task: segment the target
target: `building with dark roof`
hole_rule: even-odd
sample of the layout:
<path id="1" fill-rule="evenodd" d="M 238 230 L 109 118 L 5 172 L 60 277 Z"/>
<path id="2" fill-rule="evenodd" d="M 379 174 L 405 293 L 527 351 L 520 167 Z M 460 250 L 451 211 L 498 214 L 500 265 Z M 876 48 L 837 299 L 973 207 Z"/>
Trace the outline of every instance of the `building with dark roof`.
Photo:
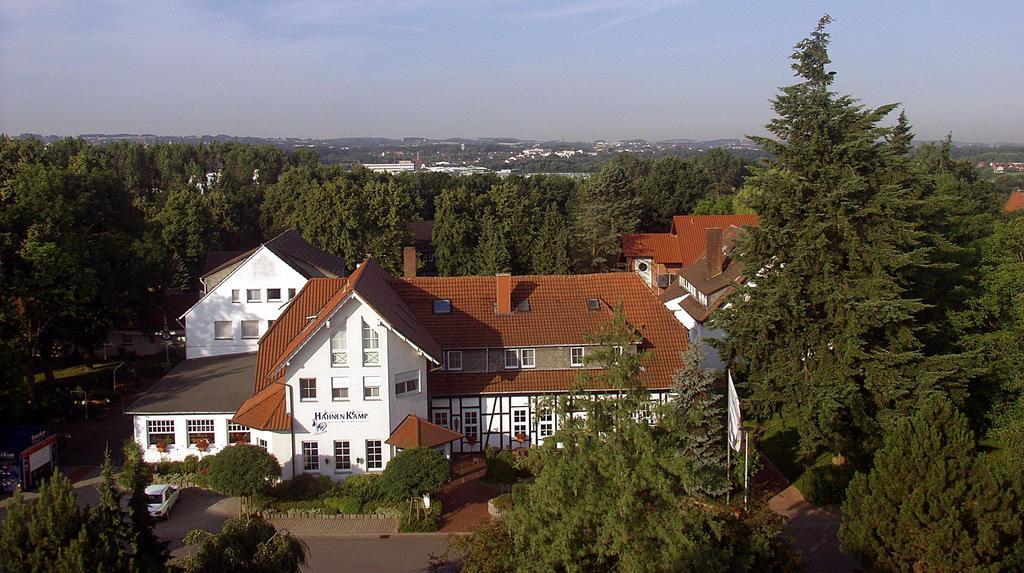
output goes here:
<path id="1" fill-rule="evenodd" d="M 288 230 L 260 246 L 245 252 L 214 252 L 208 256 L 206 269 L 201 278 L 203 292 L 198 301 L 177 317 L 185 323 L 186 358 L 256 352 L 258 340 L 282 311 L 287 302 L 311 279 L 344 277 L 348 274 L 346 262 L 308 243 L 295 230 Z"/>

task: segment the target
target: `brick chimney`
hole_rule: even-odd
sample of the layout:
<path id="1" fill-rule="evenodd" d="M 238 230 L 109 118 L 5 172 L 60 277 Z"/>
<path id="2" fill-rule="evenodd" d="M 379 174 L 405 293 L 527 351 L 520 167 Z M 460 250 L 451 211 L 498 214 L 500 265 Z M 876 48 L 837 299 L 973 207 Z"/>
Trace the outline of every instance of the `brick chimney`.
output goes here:
<path id="1" fill-rule="evenodd" d="M 511 282 L 511 275 L 508 273 L 498 273 L 496 276 L 496 314 L 501 315 L 510 315 L 512 311 L 511 296 L 512 287 Z"/>
<path id="2" fill-rule="evenodd" d="M 407 246 L 403 248 L 403 276 L 406 278 L 415 278 L 417 275 L 417 254 L 415 246 Z"/>
<path id="3" fill-rule="evenodd" d="M 723 267 L 724 257 L 722 248 L 723 244 L 723 236 L 722 229 L 718 228 L 709 228 L 706 232 L 706 242 L 707 250 L 706 254 L 707 270 L 707 278 L 710 279 L 723 273 Z"/>

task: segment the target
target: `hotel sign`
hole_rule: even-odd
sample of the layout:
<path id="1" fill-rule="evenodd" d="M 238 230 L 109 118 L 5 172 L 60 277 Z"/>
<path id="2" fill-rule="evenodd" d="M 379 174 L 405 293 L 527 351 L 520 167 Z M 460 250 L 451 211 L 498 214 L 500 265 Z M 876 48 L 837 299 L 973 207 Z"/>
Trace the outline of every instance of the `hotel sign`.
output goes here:
<path id="1" fill-rule="evenodd" d="M 314 434 L 320 434 L 326 431 L 329 424 L 356 424 L 368 422 L 368 415 L 365 411 L 353 410 L 336 411 L 322 410 L 313 413 L 313 430 Z"/>

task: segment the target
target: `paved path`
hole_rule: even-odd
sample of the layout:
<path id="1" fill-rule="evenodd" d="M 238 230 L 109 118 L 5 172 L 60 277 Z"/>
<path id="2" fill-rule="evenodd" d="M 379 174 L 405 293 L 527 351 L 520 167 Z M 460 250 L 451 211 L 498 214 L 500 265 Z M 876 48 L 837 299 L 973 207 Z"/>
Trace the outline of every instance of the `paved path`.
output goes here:
<path id="1" fill-rule="evenodd" d="M 181 492 L 179 500 L 171 510 L 167 519 L 156 523 L 154 531 L 160 538 L 169 542 L 168 548 L 174 558 L 184 557 L 189 551 L 183 542 L 184 536 L 193 529 L 198 529 L 218 533 L 227 519 L 239 517 L 240 511 L 240 498 L 229 498 L 210 491 L 197 488 L 186 488 Z"/>
<path id="2" fill-rule="evenodd" d="M 447 533 L 467 531 L 490 517 L 487 510 L 487 500 L 499 496 L 498 492 L 484 485 L 480 480 L 486 474 L 486 465 L 482 454 L 452 456 L 453 479 L 444 487 L 440 495 L 443 511 L 441 531 Z"/>
<path id="3" fill-rule="evenodd" d="M 309 537 L 302 539 L 308 544 L 310 552 L 307 567 L 303 570 L 312 573 L 355 572 L 392 573 L 426 573 L 430 571 L 431 555 L 440 556 L 447 551 L 447 536 L 435 534 L 401 534 L 385 538 L 369 538 L 347 537 L 334 538 L 322 537 Z M 453 573 L 457 570 L 455 564 L 449 564 L 437 570 L 437 573 Z"/>
<path id="4" fill-rule="evenodd" d="M 800 491 L 789 483 L 766 457 L 762 457 L 766 465 L 757 479 L 772 492 L 778 492 L 768 500 L 768 506 L 776 513 L 787 517 L 787 522 L 783 529 L 783 534 L 792 537 L 794 541 L 794 547 L 804 555 L 810 571 L 828 573 L 845 573 L 857 570 L 857 564 L 854 559 L 840 551 L 837 535 L 841 517 L 838 512 L 816 507 L 806 500 Z"/>
<path id="5" fill-rule="evenodd" d="M 268 521 L 278 529 L 284 529 L 299 537 L 316 536 L 369 535 L 388 535 L 398 533 L 398 520 L 390 518 L 382 518 L 356 517 L 352 518 L 324 519 L 320 518 L 275 518 Z"/>

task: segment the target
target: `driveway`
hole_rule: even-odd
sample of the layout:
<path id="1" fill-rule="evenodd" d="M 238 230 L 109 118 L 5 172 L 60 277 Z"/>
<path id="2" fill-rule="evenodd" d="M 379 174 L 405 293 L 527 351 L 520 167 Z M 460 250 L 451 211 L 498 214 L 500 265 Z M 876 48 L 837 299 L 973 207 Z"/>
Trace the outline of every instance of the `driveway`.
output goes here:
<path id="1" fill-rule="evenodd" d="M 223 524 L 227 519 L 239 517 L 240 511 L 240 498 L 229 498 L 200 488 L 187 488 L 181 492 L 179 500 L 170 512 L 166 520 L 158 522 L 155 528 L 156 534 L 162 539 L 170 542 L 168 547 L 175 558 L 183 557 L 189 552 L 183 541 L 184 536 L 193 529 L 200 529 L 216 533 L 220 531 Z"/>

